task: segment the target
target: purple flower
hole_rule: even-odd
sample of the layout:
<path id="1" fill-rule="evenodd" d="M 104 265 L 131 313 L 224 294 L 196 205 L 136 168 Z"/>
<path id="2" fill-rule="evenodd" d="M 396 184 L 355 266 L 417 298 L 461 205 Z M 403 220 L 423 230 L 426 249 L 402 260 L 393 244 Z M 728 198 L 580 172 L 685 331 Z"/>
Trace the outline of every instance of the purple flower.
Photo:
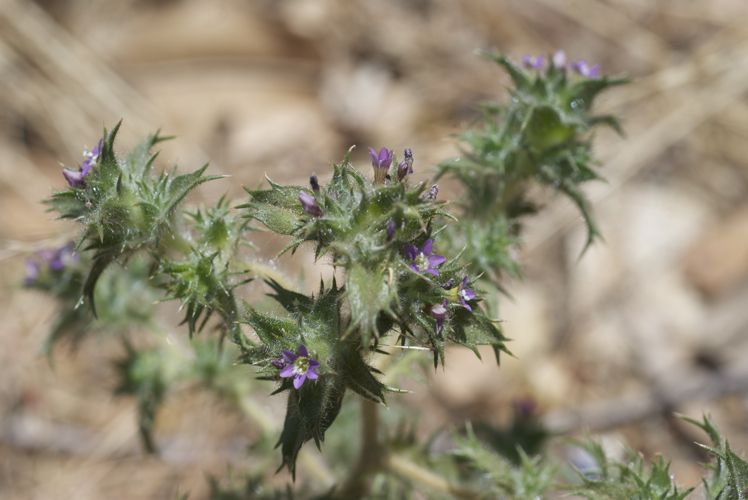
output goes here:
<path id="1" fill-rule="evenodd" d="M 465 276 L 459 286 L 457 291 L 457 295 L 459 299 L 462 306 L 467 310 L 472 312 L 472 308 L 468 302 L 476 299 L 477 297 L 476 293 L 470 288 L 468 288 L 469 282 L 468 278 L 469 277 Z"/>
<path id="2" fill-rule="evenodd" d="M 448 301 L 445 299 L 442 303 L 438 304 L 432 306 L 430 311 L 431 315 L 435 318 L 436 322 L 436 333 L 440 334 L 446 317 L 447 311 L 447 307 Z"/>
<path id="3" fill-rule="evenodd" d="M 553 67 L 560 70 L 565 69 L 567 61 L 566 53 L 562 50 L 557 50 L 552 57 L 552 63 Z"/>
<path id="4" fill-rule="evenodd" d="M 297 349 L 297 353 L 287 350 L 282 350 L 282 357 L 271 362 L 276 368 L 281 369 L 279 374 L 281 378 L 288 378 L 293 377 L 293 385 L 295 389 L 299 390 L 307 379 L 314 380 L 318 379 L 318 375 L 317 370 L 320 365 L 318 361 L 310 357 L 305 345 L 301 344 Z"/>
<path id="5" fill-rule="evenodd" d="M 387 240 L 388 242 L 393 240 L 395 235 L 396 228 L 396 224 L 394 220 L 390 218 L 386 224 L 386 230 Z"/>
<path id="6" fill-rule="evenodd" d="M 414 245 L 408 245 L 405 250 L 405 255 L 411 261 L 410 268 L 419 273 L 428 273 L 436 276 L 440 275 L 437 267 L 443 264 L 447 260 L 444 256 L 432 254 L 433 240 L 429 238 L 424 243 L 420 250 Z"/>
<path id="7" fill-rule="evenodd" d="M 433 201 L 437 198 L 439 191 L 438 185 L 434 183 L 425 195 L 424 198 L 427 200 Z"/>
<path id="8" fill-rule="evenodd" d="M 39 277 L 40 271 L 40 266 L 38 261 L 31 259 L 27 259 L 25 266 L 25 271 L 24 284 L 28 286 L 36 283 Z"/>
<path id="9" fill-rule="evenodd" d="M 33 257 L 27 260 L 26 265 L 26 271 L 24 281 L 25 285 L 32 285 L 38 281 L 42 271 L 52 271 L 56 272 L 64 270 L 66 266 L 78 260 L 78 254 L 74 251 L 74 243 L 70 242 L 58 248 L 46 249 L 41 250 Z"/>
<path id="10" fill-rule="evenodd" d="M 63 169 L 63 175 L 65 179 L 71 187 L 81 187 L 85 184 L 84 179 L 95 165 L 101 153 L 103 146 L 103 138 L 98 141 L 96 146 L 90 151 L 84 150 L 83 155 L 84 159 L 77 170 L 66 168 Z"/>
<path id="11" fill-rule="evenodd" d="M 299 191 L 299 199 L 303 209 L 306 213 L 315 217 L 318 217 L 322 215 L 322 211 L 317 202 L 316 198 L 308 193 L 304 191 Z"/>
<path id="12" fill-rule="evenodd" d="M 393 154 L 392 150 L 382 147 L 378 153 L 375 149 L 370 147 L 369 152 L 374 170 L 375 183 L 382 184 L 384 183 L 386 177 L 393 158 Z"/>
<path id="13" fill-rule="evenodd" d="M 404 159 L 399 163 L 397 171 L 397 176 L 399 181 L 401 181 L 408 175 L 413 173 L 413 156 L 412 151 L 409 147 L 404 150 Z"/>
<path id="14" fill-rule="evenodd" d="M 529 55 L 522 56 L 522 62 L 524 66 L 528 69 L 541 70 L 545 65 L 545 57 L 541 55 L 536 57 L 533 57 Z"/>
<path id="15" fill-rule="evenodd" d="M 601 69 L 599 64 L 591 66 L 584 60 L 580 60 L 575 62 L 571 65 L 572 69 L 576 72 L 581 76 L 587 78 L 598 78 L 600 75 Z"/>

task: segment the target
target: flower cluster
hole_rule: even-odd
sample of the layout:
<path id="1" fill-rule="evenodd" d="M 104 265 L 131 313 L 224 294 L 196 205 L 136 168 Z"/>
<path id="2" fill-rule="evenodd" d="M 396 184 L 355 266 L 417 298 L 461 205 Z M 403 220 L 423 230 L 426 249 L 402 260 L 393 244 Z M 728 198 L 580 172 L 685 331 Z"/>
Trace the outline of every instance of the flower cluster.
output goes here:
<path id="1" fill-rule="evenodd" d="M 579 75 L 585 78 L 595 79 L 600 77 L 601 73 L 601 68 L 599 64 L 591 65 L 586 60 L 578 60 L 567 65 L 567 58 L 564 51 L 558 50 L 550 57 L 551 66 L 557 70 L 566 71 L 567 67 Z M 536 56 L 526 55 L 522 57 L 522 63 L 525 68 L 539 71 L 545 69 L 546 65 L 546 57 L 542 55 Z"/>
<path id="2" fill-rule="evenodd" d="M 70 242 L 57 248 L 45 249 L 38 252 L 34 257 L 30 258 L 26 261 L 24 284 L 28 286 L 36 284 L 39 280 L 41 275 L 48 272 L 59 272 L 65 269 L 69 265 L 77 261 L 78 257 L 73 243 Z"/>
<path id="3" fill-rule="evenodd" d="M 66 168 L 63 169 L 63 175 L 65 179 L 71 187 L 82 187 L 85 183 L 84 178 L 88 176 L 91 170 L 96 164 L 101 154 L 105 139 L 101 138 L 92 150 L 84 150 L 83 154 L 84 160 L 79 166 L 77 170 Z"/>

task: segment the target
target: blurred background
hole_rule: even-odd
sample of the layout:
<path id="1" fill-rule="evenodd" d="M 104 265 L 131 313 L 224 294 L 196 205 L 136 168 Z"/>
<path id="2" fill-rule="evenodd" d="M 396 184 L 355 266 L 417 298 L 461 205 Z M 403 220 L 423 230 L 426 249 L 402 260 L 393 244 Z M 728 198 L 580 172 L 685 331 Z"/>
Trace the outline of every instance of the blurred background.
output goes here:
<path id="1" fill-rule="evenodd" d="M 506 98 L 504 74 L 477 55 L 480 49 L 496 49 L 515 57 L 564 49 L 570 57 L 602 64 L 604 74 L 630 74 L 634 83 L 606 94 L 602 109 L 622 116 L 626 138 L 606 133 L 595 138 L 606 181 L 588 187 L 604 239 L 579 259 L 585 231 L 573 207 L 556 198 L 528 225 L 522 253 L 525 279 L 505 285 L 513 297 L 503 300 L 501 317 L 516 358 L 506 358 L 500 368 L 463 350 L 449 352 L 446 370 L 430 375 L 430 383 L 412 385 L 413 395 L 390 397 L 390 404 L 431 409 L 419 424 L 429 430 L 475 418 L 498 424 L 510 416 L 513 401 L 532 401 L 540 418 L 552 431 L 599 436 L 614 454 L 626 444 L 650 456 L 659 451 L 673 459 L 673 473 L 686 484 L 696 483 L 703 458 L 692 443 L 706 438 L 672 416 L 675 411 L 697 418 L 708 411 L 737 450 L 748 450 L 748 166 L 748 6 L 744 0 L 388 0 L 373 2 L 343 0 L 65 0 L 1 0 L 0 15 L 0 498 L 170 498 L 181 491 L 200 499 L 206 490 L 205 474 L 241 470 L 252 435 L 244 418 L 202 393 L 185 394 L 167 403 L 155 431 L 173 444 L 161 459 L 145 457 L 138 444 L 133 399 L 113 397 L 115 381 L 109 362 L 122 348 L 113 338 L 88 339 L 75 351 L 59 349 L 52 366 L 40 351 L 54 314 L 54 302 L 21 288 L 24 259 L 37 249 L 71 239 L 76 228 L 53 220 L 40 201 L 64 185 L 60 164 L 78 165 L 82 148 L 94 146 L 103 129 L 123 119 L 119 147 L 122 151 L 156 128 L 178 139 L 162 145 L 161 165 L 193 169 L 210 160 L 210 172 L 231 177 L 203 186 L 192 202 L 242 196 L 241 185 L 260 186 L 266 174 L 278 181 L 302 183 L 315 171 L 323 178 L 352 143 L 359 147 L 353 159 L 367 170 L 366 146 L 414 149 L 418 178 L 428 179 L 430 165 L 457 153 L 452 135 L 477 116 L 475 105 L 486 98 Z M 282 401 L 260 401 L 275 418 L 282 418 Z M 460 197 L 446 186 L 445 198 Z"/>

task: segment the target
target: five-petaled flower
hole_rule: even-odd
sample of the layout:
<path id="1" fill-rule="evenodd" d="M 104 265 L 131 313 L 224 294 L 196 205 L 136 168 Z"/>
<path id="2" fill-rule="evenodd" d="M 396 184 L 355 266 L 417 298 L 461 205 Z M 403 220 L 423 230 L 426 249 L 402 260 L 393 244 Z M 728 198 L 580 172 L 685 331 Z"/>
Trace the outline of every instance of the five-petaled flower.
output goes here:
<path id="1" fill-rule="evenodd" d="M 322 215 L 322 210 L 319 206 L 315 197 L 304 191 L 299 191 L 299 199 L 303 209 L 306 213 L 313 216 L 318 217 Z"/>
<path id="2" fill-rule="evenodd" d="M 411 261 L 410 268 L 419 273 L 428 273 L 437 276 L 439 275 L 438 267 L 446 261 L 446 257 L 433 254 L 433 240 L 428 238 L 420 249 L 414 245 L 408 245 L 405 249 L 405 256 Z"/>
<path id="3" fill-rule="evenodd" d="M 442 303 L 433 305 L 430 311 L 431 315 L 435 318 L 436 322 L 436 333 L 440 334 L 446 317 L 448 301 L 445 299 Z"/>
<path id="4" fill-rule="evenodd" d="M 281 378 L 288 378 L 293 377 L 293 385 L 295 389 L 299 390 L 307 379 L 314 380 L 318 379 L 318 375 L 317 370 L 320 365 L 318 361 L 310 357 L 307 349 L 304 344 L 300 344 L 296 353 L 288 350 L 283 350 L 281 358 L 272 361 L 273 366 L 281 370 L 279 374 Z"/>
<path id="5" fill-rule="evenodd" d="M 469 283 L 468 277 L 466 275 L 458 287 L 457 291 L 457 295 L 462 306 L 467 310 L 472 312 L 472 307 L 468 302 L 476 299 L 477 297 L 475 291 L 468 287 Z"/>
<path id="6" fill-rule="evenodd" d="M 393 159 L 393 151 L 383 147 L 378 152 L 373 148 L 369 147 L 369 152 L 374 170 L 374 179 L 375 183 L 380 184 L 384 183 Z"/>
<path id="7" fill-rule="evenodd" d="M 84 159 L 77 170 L 66 168 L 63 169 L 63 176 L 71 187 L 81 187 L 85 184 L 84 179 L 90 172 L 93 167 L 96 163 L 101 153 L 103 146 L 103 138 L 98 141 L 96 146 L 90 151 L 84 150 L 83 155 Z"/>

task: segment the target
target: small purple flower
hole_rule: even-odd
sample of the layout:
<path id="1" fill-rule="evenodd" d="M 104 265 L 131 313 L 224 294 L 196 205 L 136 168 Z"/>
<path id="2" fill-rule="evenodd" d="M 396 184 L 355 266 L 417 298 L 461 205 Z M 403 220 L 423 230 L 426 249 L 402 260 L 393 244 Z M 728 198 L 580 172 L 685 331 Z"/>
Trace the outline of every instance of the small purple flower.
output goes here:
<path id="1" fill-rule="evenodd" d="M 472 312 L 472 308 L 468 302 L 476 299 L 477 297 L 476 293 L 470 288 L 468 288 L 469 282 L 468 278 L 469 277 L 465 276 L 459 286 L 457 291 L 457 295 L 459 299 L 462 306 L 467 310 Z"/>
<path id="2" fill-rule="evenodd" d="M 427 200 L 433 201 L 437 198 L 439 191 L 439 189 L 437 184 L 435 184 L 431 186 L 431 187 L 425 195 L 421 195 Z"/>
<path id="3" fill-rule="evenodd" d="M 375 149 L 370 147 L 369 152 L 374 170 L 374 178 L 375 183 L 382 184 L 384 183 L 393 158 L 393 154 L 392 150 L 382 147 L 378 153 Z"/>
<path id="4" fill-rule="evenodd" d="M 312 175 L 309 180 L 312 190 L 315 194 L 319 194 L 320 190 L 320 186 L 316 175 Z"/>
<path id="5" fill-rule="evenodd" d="M 89 170 L 94 166 L 100 155 L 103 147 L 103 137 L 98 142 L 96 146 L 90 151 L 86 150 L 83 151 L 84 161 L 80 164 L 80 169 L 83 173 L 84 176 L 88 174 Z"/>
<path id="6" fill-rule="evenodd" d="M 413 173 L 413 156 L 412 151 L 409 147 L 404 150 L 404 159 L 400 162 L 398 166 L 397 173 L 398 181 L 402 181 L 406 176 Z"/>
<path id="7" fill-rule="evenodd" d="M 316 217 L 320 217 L 322 214 L 322 210 L 319 206 L 315 197 L 304 191 L 299 191 L 299 199 L 303 209 L 306 213 L 312 216 Z"/>
<path id="8" fill-rule="evenodd" d="M 395 235 L 396 228 L 396 224 L 394 220 L 390 218 L 386 224 L 386 230 L 387 240 L 388 242 L 393 240 Z"/>
<path id="9" fill-rule="evenodd" d="M 24 284 L 27 286 L 31 285 L 37 282 L 40 272 L 40 267 L 39 262 L 33 259 L 27 259 L 25 266 L 25 271 Z"/>
<path id="10" fill-rule="evenodd" d="M 527 69 L 540 70 L 545 66 L 545 57 L 541 55 L 536 57 L 533 57 L 529 55 L 522 56 L 522 63 Z"/>
<path id="11" fill-rule="evenodd" d="M 554 68 L 561 70 L 565 69 L 567 61 L 566 53 L 562 50 L 557 50 L 552 57 L 552 64 Z"/>
<path id="12" fill-rule="evenodd" d="M 445 299 L 442 303 L 438 304 L 432 306 L 430 311 L 431 315 L 435 318 L 436 322 L 436 333 L 440 334 L 446 317 L 448 301 Z"/>
<path id="13" fill-rule="evenodd" d="M 314 380 L 318 379 L 318 375 L 317 370 L 320 365 L 318 361 L 310 357 L 305 344 L 300 344 L 296 353 L 288 350 L 283 350 L 281 358 L 271 361 L 272 365 L 281 370 L 279 374 L 281 378 L 288 378 L 293 377 L 293 385 L 295 389 L 299 390 L 307 379 Z"/>
<path id="14" fill-rule="evenodd" d="M 40 250 L 34 257 L 27 260 L 26 265 L 26 272 L 24 282 L 27 286 L 35 283 L 39 280 L 40 274 L 44 271 L 52 271 L 56 272 L 64 270 L 70 264 L 78 261 L 78 255 L 75 251 L 74 243 L 70 242 L 60 247 Z"/>
<path id="15" fill-rule="evenodd" d="M 84 150 L 83 155 L 84 159 L 77 170 L 66 168 L 63 169 L 63 175 L 65 179 L 71 187 L 81 187 L 85 184 L 84 179 L 95 165 L 101 153 L 103 146 L 103 138 L 98 141 L 96 146 L 90 151 Z"/>
<path id="16" fill-rule="evenodd" d="M 581 76 L 587 78 L 597 78 L 600 76 L 601 68 L 599 64 L 591 66 L 584 60 L 580 60 L 575 62 L 571 65 L 572 69 L 576 72 Z"/>
<path id="17" fill-rule="evenodd" d="M 428 273 L 438 277 L 439 271 L 436 267 L 441 265 L 446 261 L 446 257 L 439 255 L 433 255 L 433 240 L 429 238 L 424 243 L 420 250 L 414 245 L 408 245 L 405 250 L 406 257 L 411 261 L 410 268 L 416 272 L 423 274 Z"/>

